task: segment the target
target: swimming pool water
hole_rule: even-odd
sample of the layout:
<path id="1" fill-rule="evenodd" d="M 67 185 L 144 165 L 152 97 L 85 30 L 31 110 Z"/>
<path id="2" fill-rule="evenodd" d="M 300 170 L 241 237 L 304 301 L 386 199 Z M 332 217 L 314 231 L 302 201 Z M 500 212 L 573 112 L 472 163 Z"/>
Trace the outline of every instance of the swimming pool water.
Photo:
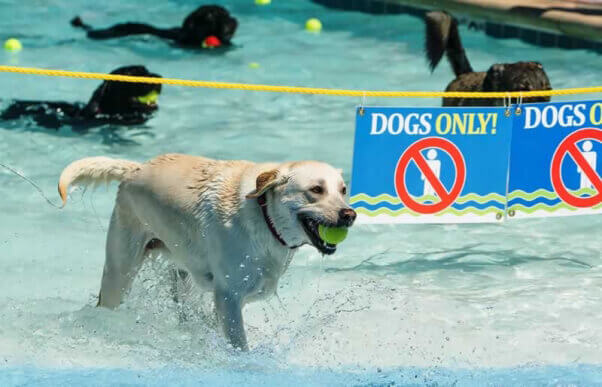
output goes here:
<path id="1" fill-rule="evenodd" d="M 143 269 L 126 303 L 116 312 L 94 308 L 104 260 L 104 242 L 116 186 L 75 194 L 63 211 L 50 207 L 28 183 L 0 168 L 0 385 L 152 385 L 305 384 L 312 385 L 413 384 L 417 385 L 602 384 L 602 219 L 598 216 L 520 221 L 502 225 L 355 226 L 335 256 L 324 258 L 311 248 L 301 249 L 280 284 L 277 297 L 249 305 L 244 312 L 252 352 L 240 355 L 228 349 L 215 330 L 207 297 L 189 299 L 188 321 L 181 323 L 169 296 L 165 262 L 152 262 Z M 0 37 L 18 36 L 25 48 L 19 55 L 0 53 L 2 64 L 99 72 L 108 72 L 121 65 L 142 64 L 165 77 L 303 86 L 395 90 L 442 90 L 452 76 L 446 62 L 430 75 L 422 53 L 423 25 L 419 19 L 401 15 L 380 16 L 330 10 L 305 0 L 275 0 L 271 6 L 256 7 L 251 0 L 221 1 L 240 19 L 235 48 L 222 54 L 185 51 L 150 37 L 91 42 L 67 23 L 76 14 L 97 27 L 132 19 L 168 26 L 176 24 L 199 3 L 183 0 L 102 2 L 56 0 L 20 2 L 0 0 Z M 164 152 L 180 152 L 229 159 L 274 160 L 321 159 L 342 168 L 347 181 L 350 175 L 355 109 L 360 99 L 200 89 L 165 86 L 157 116 L 145 125 L 129 129 L 104 127 L 79 136 L 66 128 L 54 133 L 22 122 L 0 124 L 0 161 L 26 174 L 57 202 L 56 183 L 61 170 L 74 159 L 95 155 L 145 160 Z M 542 62 L 556 88 L 599 85 L 602 72 L 597 53 L 534 47 L 514 40 L 496 40 L 463 28 L 462 35 L 474 68 L 485 69 L 492 63 L 534 59 Z M 0 74 L 2 107 L 12 98 L 86 101 L 99 81 L 6 74 Z M 368 105 L 439 105 L 438 99 L 368 99 Z M 308 17 L 320 17 L 325 27 L 320 35 L 306 33 L 302 27 Z"/>

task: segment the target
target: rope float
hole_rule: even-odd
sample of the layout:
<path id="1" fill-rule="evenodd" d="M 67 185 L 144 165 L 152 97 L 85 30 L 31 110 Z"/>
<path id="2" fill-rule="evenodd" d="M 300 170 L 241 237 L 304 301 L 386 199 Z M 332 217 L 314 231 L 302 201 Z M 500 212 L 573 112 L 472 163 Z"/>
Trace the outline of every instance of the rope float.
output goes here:
<path id="1" fill-rule="evenodd" d="M 180 86 L 223 89 L 234 89 L 252 91 L 323 95 L 359 97 L 424 98 L 436 97 L 455 98 L 498 98 L 521 97 L 525 98 L 532 97 L 602 93 L 602 86 L 590 87 L 521 92 L 444 92 L 422 91 L 378 91 L 299 87 L 253 84 L 207 81 L 198 81 L 178 79 L 133 76 L 73 71 L 44 69 L 24 67 L 6 66 L 0 65 L 0 72 L 19 73 L 37 75 L 94 79 L 139 83 L 163 84 Z"/>

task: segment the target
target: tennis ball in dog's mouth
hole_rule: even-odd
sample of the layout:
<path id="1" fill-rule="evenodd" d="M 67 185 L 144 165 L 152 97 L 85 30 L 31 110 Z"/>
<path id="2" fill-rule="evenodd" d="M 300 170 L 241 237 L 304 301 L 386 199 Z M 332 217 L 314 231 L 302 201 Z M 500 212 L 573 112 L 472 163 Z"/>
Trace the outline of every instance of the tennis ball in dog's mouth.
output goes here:
<path id="1" fill-rule="evenodd" d="M 215 48 L 221 46 L 222 43 L 221 43 L 220 39 L 215 36 L 208 36 L 203 42 L 202 47 L 205 48 Z"/>
<path id="2" fill-rule="evenodd" d="M 322 29 L 322 24 L 320 20 L 316 18 L 311 18 L 306 21 L 305 27 L 306 29 L 307 30 L 311 32 L 320 32 Z"/>
<path id="3" fill-rule="evenodd" d="M 344 227 L 327 227 L 319 224 L 318 231 L 319 235 L 321 239 L 327 243 L 335 245 L 341 243 L 346 237 L 348 232 L 348 228 Z"/>
<path id="4" fill-rule="evenodd" d="M 17 52 L 22 50 L 22 46 L 21 42 L 17 39 L 13 38 L 10 38 L 4 42 L 4 48 L 6 51 Z"/>
<path id="5" fill-rule="evenodd" d="M 154 90 L 149 93 L 143 96 L 136 97 L 137 101 L 141 103 L 149 105 L 156 104 L 159 95 L 159 91 Z"/>

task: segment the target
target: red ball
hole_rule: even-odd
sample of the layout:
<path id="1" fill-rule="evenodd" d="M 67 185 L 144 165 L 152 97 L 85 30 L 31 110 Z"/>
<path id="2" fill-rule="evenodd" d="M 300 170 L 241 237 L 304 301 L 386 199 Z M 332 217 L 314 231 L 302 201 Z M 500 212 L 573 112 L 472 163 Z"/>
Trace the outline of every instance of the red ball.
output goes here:
<path id="1" fill-rule="evenodd" d="M 221 46 L 221 41 L 215 36 L 209 36 L 204 40 L 203 45 L 205 47 L 207 47 L 212 48 Z"/>

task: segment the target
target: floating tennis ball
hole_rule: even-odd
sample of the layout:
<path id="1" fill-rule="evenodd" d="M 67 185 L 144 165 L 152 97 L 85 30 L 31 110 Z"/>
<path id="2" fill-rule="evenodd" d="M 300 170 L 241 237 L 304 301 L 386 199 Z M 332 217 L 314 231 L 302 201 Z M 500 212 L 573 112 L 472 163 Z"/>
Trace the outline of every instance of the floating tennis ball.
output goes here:
<path id="1" fill-rule="evenodd" d="M 10 38 L 4 42 L 4 49 L 7 51 L 17 52 L 22 50 L 22 46 L 21 42 L 17 39 L 13 38 Z"/>
<path id="2" fill-rule="evenodd" d="M 149 93 L 143 96 L 136 97 L 137 101 L 141 103 L 149 105 L 154 104 L 156 104 L 159 94 L 158 90 L 154 90 Z"/>
<path id="3" fill-rule="evenodd" d="M 258 5 L 269 5 L 271 2 L 271 0 L 255 0 L 255 4 Z"/>
<path id="4" fill-rule="evenodd" d="M 202 46 L 204 47 L 202 48 L 215 48 L 221 46 L 222 43 L 221 42 L 216 36 L 208 36 L 203 42 Z"/>
<path id="5" fill-rule="evenodd" d="M 348 232 L 348 228 L 344 227 L 327 227 L 319 224 L 318 231 L 319 235 L 322 240 L 330 244 L 335 245 L 343 241 L 346 237 Z"/>
<path id="6" fill-rule="evenodd" d="M 322 24 L 320 20 L 316 18 L 311 18 L 306 21 L 305 27 L 306 29 L 307 30 L 311 32 L 320 32 L 322 28 Z"/>
<path id="7" fill-rule="evenodd" d="M 248 64 L 249 68 L 256 69 L 260 67 L 260 64 L 256 62 L 251 62 Z"/>

